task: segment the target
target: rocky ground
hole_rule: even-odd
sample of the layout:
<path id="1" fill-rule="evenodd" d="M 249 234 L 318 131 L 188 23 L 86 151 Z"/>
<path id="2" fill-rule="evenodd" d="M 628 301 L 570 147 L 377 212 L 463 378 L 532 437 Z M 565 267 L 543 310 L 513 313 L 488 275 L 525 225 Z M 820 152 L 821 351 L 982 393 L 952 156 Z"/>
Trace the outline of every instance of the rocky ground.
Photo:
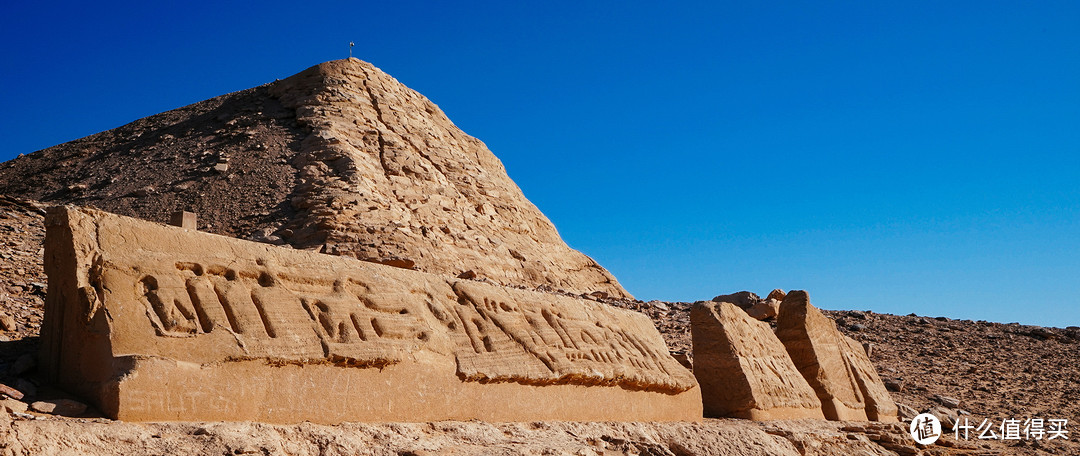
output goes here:
<path id="1" fill-rule="evenodd" d="M 603 455 L 614 454 L 684 455 L 975 454 L 1080 454 L 1080 447 L 1070 429 L 1069 439 L 1003 441 L 946 438 L 930 448 L 915 448 L 901 425 L 809 421 L 757 422 L 731 419 L 707 420 L 701 423 L 515 423 L 449 422 L 412 424 L 270 425 L 247 423 L 180 423 L 140 424 L 113 422 L 95 415 L 92 409 L 72 419 L 21 408 L 37 400 L 64 396 L 36 381 L 32 361 L 42 317 L 46 278 L 42 270 L 43 212 L 41 206 L 0 196 L 0 382 L 28 393 L 21 401 L 4 403 L 16 413 L 0 413 L 0 454 L 289 454 L 294 455 L 381 454 L 404 455 L 443 454 L 560 454 Z M 918 411 L 931 411 L 945 419 L 968 419 L 974 425 L 985 419 L 1067 418 L 1071 428 L 1080 413 L 1080 328 L 1053 328 L 852 311 L 830 311 L 840 330 L 870 347 L 871 357 L 897 402 Z M 688 303 L 607 300 L 611 304 L 642 311 L 652 317 L 674 352 L 691 356 Z"/>

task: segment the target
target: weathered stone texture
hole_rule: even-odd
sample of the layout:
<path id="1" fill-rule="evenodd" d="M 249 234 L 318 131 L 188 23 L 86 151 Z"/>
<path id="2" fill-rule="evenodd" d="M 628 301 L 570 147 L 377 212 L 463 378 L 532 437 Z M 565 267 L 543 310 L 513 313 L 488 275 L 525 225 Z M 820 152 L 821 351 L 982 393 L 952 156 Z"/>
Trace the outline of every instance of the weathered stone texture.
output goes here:
<path id="1" fill-rule="evenodd" d="M 0 192 L 60 204 L 92 205 L 115 213 L 164 222 L 173 211 L 198 212 L 201 230 L 442 274 L 467 274 L 499 284 L 584 293 L 601 292 L 613 297 L 630 297 L 611 274 L 592 259 L 566 245 L 550 222 L 507 175 L 501 161 L 480 141 L 459 130 L 434 103 L 368 63 L 352 59 L 324 63 L 282 80 L 135 121 L 122 127 L 34 153 L 0 164 Z"/>
<path id="2" fill-rule="evenodd" d="M 700 396 L 692 374 L 669 356 L 659 333 L 645 315 L 585 300 L 516 289 L 261 244 L 159 225 L 96 211 L 58 207 L 47 215 L 46 268 L 49 279 L 41 358 L 46 375 L 88 399 L 111 417 L 127 420 L 247 420 L 271 422 L 422 421 L 451 419 L 518 420 L 695 420 L 701 417 Z"/>
<path id="3" fill-rule="evenodd" d="M 368 63 L 353 59 L 323 63 L 273 85 L 271 91 L 286 106 L 296 111 L 298 123 L 312 129 L 294 162 L 306 182 L 292 199 L 301 216 L 283 228 L 292 231 L 289 241 L 295 245 L 324 245 L 324 251 L 385 263 L 392 262 L 430 272 L 457 275 L 468 272 L 504 285 L 544 286 L 578 292 L 602 292 L 619 297 L 629 296 L 610 273 L 586 256 L 566 246 L 551 222 L 527 199 L 506 173 L 502 164 L 482 142 L 461 132 L 432 102 Z"/>
<path id="4" fill-rule="evenodd" d="M 831 420 L 859 420 L 896 421 L 896 407 L 861 346 L 856 342 L 842 335 L 831 320 L 810 304 L 806 291 L 794 290 L 787 294 L 781 305 L 777 321 L 776 335 L 783 343 L 796 366 L 813 388 L 821 402 L 825 417 Z"/>
<path id="5" fill-rule="evenodd" d="M 741 291 L 735 293 L 717 296 L 712 299 L 713 302 L 726 302 L 731 303 L 745 310 L 750 308 L 761 301 L 760 297 L 755 293 L 747 291 Z"/>
<path id="6" fill-rule="evenodd" d="M 845 343 L 844 355 L 854 374 L 865 404 L 865 412 L 869 420 L 885 422 L 898 422 L 898 408 L 869 358 L 864 347 L 856 341 L 846 336 L 842 336 Z"/>
<path id="7" fill-rule="evenodd" d="M 796 368 L 783 346 L 767 324 L 753 319 L 735 305 L 725 302 L 698 302 L 691 309 L 691 325 L 694 355 L 694 373 L 701 387 L 705 417 L 736 417 L 756 420 L 813 418 L 824 419 L 819 401 L 814 391 Z"/>

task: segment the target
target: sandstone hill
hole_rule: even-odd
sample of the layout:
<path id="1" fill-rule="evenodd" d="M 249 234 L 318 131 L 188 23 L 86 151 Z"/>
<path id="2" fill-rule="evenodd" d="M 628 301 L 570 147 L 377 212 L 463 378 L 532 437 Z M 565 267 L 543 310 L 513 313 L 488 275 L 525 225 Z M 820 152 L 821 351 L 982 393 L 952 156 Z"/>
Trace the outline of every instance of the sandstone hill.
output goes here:
<path id="1" fill-rule="evenodd" d="M 611 274 L 593 260 L 565 245 L 551 222 L 523 195 L 485 144 L 459 130 L 435 104 L 368 63 L 351 59 L 323 63 L 289 78 L 151 116 L 108 131 L 26 155 L 0 165 L 0 193 L 51 203 L 68 203 L 96 207 L 119 214 L 163 222 L 176 210 L 198 212 L 201 230 L 443 274 L 486 280 L 505 285 L 630 297 Z"/>

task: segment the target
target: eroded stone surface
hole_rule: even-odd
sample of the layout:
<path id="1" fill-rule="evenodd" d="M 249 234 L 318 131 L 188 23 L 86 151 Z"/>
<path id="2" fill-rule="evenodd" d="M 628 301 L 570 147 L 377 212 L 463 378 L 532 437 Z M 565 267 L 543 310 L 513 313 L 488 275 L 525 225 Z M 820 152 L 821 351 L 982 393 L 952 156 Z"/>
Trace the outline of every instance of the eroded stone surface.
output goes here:
<path id="1" fill-rule="evenodd" d="M 475 277 L 500 284 L 585 293 L 601 292 L 613 297 L 630 297 L 612 275 L 589 257 L 567 246 L 551 223 L 508 176 L 500 160 L 481 142 L 458 129 L 434 103 L 368 63 L 354 59 L 325 62 L 284 80 L 152 116 L 109 131 L 46 149 L 0 164 L 0 193 L 65 204 L 92 205 L 112 212 L 162 222 L 174 211 L 196 211 L 201 230 L 454 276 L 470 271 Z"/>
<path id="2" fill-rule="evenodd" d="M 810 304 L 806 291 L 794 290 L 789 292 L 781 304 L 777 322 L 776 334 L 783 343 L 796 366 L 817 394 L 826 418 L 833 420 L 859 420 L 896 421 L 896 409 L 875 370 L 860 345 L 840 333 L 834 322 Z"/>
<path id="3" fill-rule="evenodd" d="M 898 420 L 898 408 L 869 358 L 862 344 L 846 336 L 842 336 L 845 346 L 843 353 L 848 364 L 856 376 L 856 380 L 865 404 L 865 412 L 869 420 L 885 422 L 894 422 Z"/>
<path id="4" fill-rule="evenodd" d="M 725 302 L 698 302 L 691 309 L 691 324 L 695 362 L 694 373 L 701 387 L 705 416 L 710 417 L 737 417 L 751 419 L 788 419 L 811 418 L 824 419 L 819 401 L 814 391 L 796 368 L 783 346 L 767 324 L 755 320 L 733 304 Z"/>
<path id="5" fill-rule="evenodd" d="M 692 374 L 670 356 L 658 332 L 646 316 L 585 300 L 516 289 L 227 238 L 89 210 L 58 207 L 47 216 L 46 271 L 50 279 L 40 359 L 46 374 L 95 403 L 105 414 L 125 420 L 227 420 L 339 422 L 348 420 L 419 421 L 450 419 L 527 420 L 693 420 L 701 418 L 700 397 Z M 287 402 L 273 396 L 280 391 L 292 392 Z"/>

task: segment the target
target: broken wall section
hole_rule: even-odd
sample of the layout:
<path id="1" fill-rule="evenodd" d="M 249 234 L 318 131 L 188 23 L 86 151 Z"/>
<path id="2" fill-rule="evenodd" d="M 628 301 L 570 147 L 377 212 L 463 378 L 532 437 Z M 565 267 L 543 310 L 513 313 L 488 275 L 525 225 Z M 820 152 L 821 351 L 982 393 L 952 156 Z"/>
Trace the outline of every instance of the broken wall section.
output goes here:
<path id="1" fill-rule="evenodd" d="M 413 421 L 482 419 L 492 421 L 541 420 L 698 420 L 701 416 L 700 394 L 692 374 L 669 356 L 661 336 L 645 315 L 585 300 L 492 285 L 239 240 L 94 211 L 60 206 L 47 214 L 46 271 L 50 278 L 43 331 L 42 365 L 50 379 L 90 400 L 110 417 L 127 420 L 244 420 L 274 422 Z M 294 397 L 278 400 L 284 390 Z"/>

